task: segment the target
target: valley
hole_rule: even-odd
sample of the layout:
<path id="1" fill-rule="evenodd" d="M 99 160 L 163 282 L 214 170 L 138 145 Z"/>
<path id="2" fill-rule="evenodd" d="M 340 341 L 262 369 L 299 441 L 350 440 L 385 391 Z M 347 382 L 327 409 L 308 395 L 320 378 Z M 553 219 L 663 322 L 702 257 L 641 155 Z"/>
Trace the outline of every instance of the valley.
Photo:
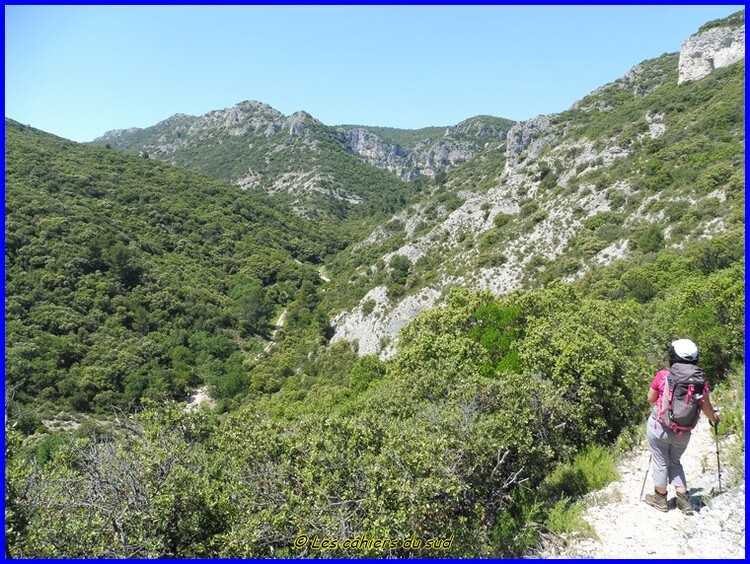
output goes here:
<path id="1" fill-rule="evenodd" d="M 700 345 L 700 360 L 723 411 L 721 434 L 730 492 L 744 492 L 745 201 L 744 11 L 704 25 L 675 53 L 655 54 L 618 79 L 585 95 L 566 111 L 519 121 L 484 114 L 446 125 L 411 130 L 350 124 L 326 125 L 302 109 L 287 116 L 262 101 L 246 101 L 196 117 L 178 113 L 149 127 L 109 131 L 90 143 L 74 143 L 6 117 L 5 313 L 6 443 L 6 557 L 82 558 L 519 557 L 590 554 L 599 549 L 576 514 L 596 515 L 598 493 L 627 469 L 627 497 L 638 486 L 631 461 L 640 460 L 647 388 L 670 340 L 687 335 Z M 324 553 L 299 539 L 312 538 L 453 539 L 447 550 L 333 543 Z M 710 434 L 701 428 L 701 482 L 707 503 L 728 509 L 734 531 L 745 508 L 714 488 L 707 465 Z M 628 500 L 604 499 L 606 513 Z M 567 552 L 554 545 L 560 538 L 572 540 Z M 604 553 L 623 557 L 610 542 Z M 720 526 L 708 511 L 709 527 Z"/>

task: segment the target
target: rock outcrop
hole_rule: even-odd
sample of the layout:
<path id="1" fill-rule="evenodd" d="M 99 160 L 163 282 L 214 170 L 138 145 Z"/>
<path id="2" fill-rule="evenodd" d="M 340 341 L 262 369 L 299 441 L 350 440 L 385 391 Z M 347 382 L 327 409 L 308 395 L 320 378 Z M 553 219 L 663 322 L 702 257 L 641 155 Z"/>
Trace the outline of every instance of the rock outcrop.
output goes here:
<path id="1" fill-rule="evenodd" d="M 385 142 L 375 134 L 363 128 L 358 128 L 344 132 L 348 147 L 358 156 L 372 166 L 388 170 L 405 180 L 411 180 L 420 175 L 434 177 L 437 173 L 472 159 L 476 154 L 476 150 L 467 142 L 457 141 L 451 138 L 445 138 L 435 142 L 429 139 L 419 143 L 410 152 L 398 145 Z"/>
<path id="2" fill-rule="evenodd" d="M 454 166 L 470 160 L 475 156 L 476 152 L 467 142 L 461 142 L 448 138 L 439 141 L 430 147 L 424 152 L 417 153 L 414 157 L 415 167 L 418 173 L 429 176 L 433 176 L 442 170 L 447 170 Z"/>
<path id="3" fill-rule="evenodd" d="M 550 127 L 550 117 L 542 114 L 532 119 L 522 122 L 517 123 L 508 131 L 506 145 L 506 166 L 513 169 L 519 162 L 521 156 L 534 140 L 538 139 L 543 132 Z M 534 156 L 532 153 L 526 156 Z"/>
<path id="4" fill-rule="evenodd" d="M 352 151 L 370 165 L 388 170 L 404 179 L 410 179 L 414 176 L 409 157 L 406 151 L 398 145 L 385 142 L 380 137 L 364 128 L 356 128 L 344 132 L 345 142 Z"/>
<path id="5" fill-rule="evenodd" d="M 434 134 L 408 146 L 404 146 L 386 141 L 372 131 L 364 127 L 342 130 L 343 137 L 348 148 L 356 155 L 372 166 L 388 170 L 405 180 L 411 180 L 421 175 L 432 177 L 441 172 L 473 159 L 476 155 L 487 143 L 494 142 L 499 143 L 506 139 L 507 131 L 512 122 L 488 116 L 478 116 L 466 120 L 454 126 L 446 127 L 442 137 L 436 139 Z"/>
<path id="6" fill-rule="evenodd" d="M 680 51 L 678 84 L 703 78 L 715 70 L 730 65 L 745 58 L 745 26 L 735 29 L 724 27 L 713 28 L 692 36 L 684 42 Z"/>
<path id="7" fill-rule="evenodd" d="M 370 301 L 375 304 L 371 314 L 365 314 L 361 307 L 348 314 L 343 312 L 332 320 L 336 332 L 330 342 L 347 341 L 356 343 L 359 356 L 370 355 L 379 355 L 383 358 L 391 357 L 395 352 L 395 338 L 403 327 L 413 320 L 422 310 L 434 307 L 441 295 L 441 291 L 433 288 L 424 288 L 417 295 L 408 296 L 393 307 L 387 296 L 386 287 L 379 286 L 368 292 L 362 303 Z"/>
<path id="8" fill-rule="evenodd" d="M 141 130 L 141 128 L 133 127 L 132 128 L 120 129 L 116 129 L 105 132 L 102 136 L 98 137 L 95 141 L 100 142 L 118 138 L 126 135 L 136 133 Z"/>

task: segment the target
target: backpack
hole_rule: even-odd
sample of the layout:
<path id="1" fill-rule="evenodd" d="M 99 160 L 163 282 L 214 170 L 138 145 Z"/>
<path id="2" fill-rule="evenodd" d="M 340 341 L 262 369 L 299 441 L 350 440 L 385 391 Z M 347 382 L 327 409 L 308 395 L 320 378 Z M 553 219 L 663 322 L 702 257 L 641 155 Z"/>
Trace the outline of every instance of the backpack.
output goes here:
<path id="1" fill-rule="evenodd" d="M 655 418 L 665 427 L 680 433 L 692 430 L 696 425 L 699 419 L 703 400 L 705 377 L 702 369 L 695 365 L 680 363 L 674 363 L 665 376 L 665 385 L 661 405 Z"/>

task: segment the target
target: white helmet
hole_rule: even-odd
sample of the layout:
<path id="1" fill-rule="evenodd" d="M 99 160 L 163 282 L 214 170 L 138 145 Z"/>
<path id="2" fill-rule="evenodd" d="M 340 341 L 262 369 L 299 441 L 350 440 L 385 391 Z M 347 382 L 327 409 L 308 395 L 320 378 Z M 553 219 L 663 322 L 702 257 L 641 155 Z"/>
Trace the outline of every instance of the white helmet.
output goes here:
<path id="1" fill-rule="evenodd" d="M 698 349 L 695 343 L 688 339 L 679 339 L 672 342 L 670 347 L 676 356 L 688 362 L 695 362 L 698 358 Z"/>

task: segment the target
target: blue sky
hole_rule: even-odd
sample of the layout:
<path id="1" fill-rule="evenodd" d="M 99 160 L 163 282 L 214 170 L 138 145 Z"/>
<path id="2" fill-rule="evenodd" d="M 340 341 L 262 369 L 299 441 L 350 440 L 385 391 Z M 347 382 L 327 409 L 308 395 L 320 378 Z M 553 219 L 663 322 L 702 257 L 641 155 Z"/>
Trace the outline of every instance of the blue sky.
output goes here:
<path id="1" fill-rule="evenodd" d="M 518 120 L 563 110 L 592 90 L 625 74 L 635 64 L 663 53 L 678 51 L 682 42 L 707 21 L 729 15 L 742 6 L 669 6 L 5 6 L 5 116 L 75 141 L 89 141 L 110 129 L 151 126 L 177 112 L 199 115 L 247 100 L 262 100 L 287 115 L 303 109 L 330 126 L 347 123 L 405 128 L 451 125 L 481 113 Z"/>

